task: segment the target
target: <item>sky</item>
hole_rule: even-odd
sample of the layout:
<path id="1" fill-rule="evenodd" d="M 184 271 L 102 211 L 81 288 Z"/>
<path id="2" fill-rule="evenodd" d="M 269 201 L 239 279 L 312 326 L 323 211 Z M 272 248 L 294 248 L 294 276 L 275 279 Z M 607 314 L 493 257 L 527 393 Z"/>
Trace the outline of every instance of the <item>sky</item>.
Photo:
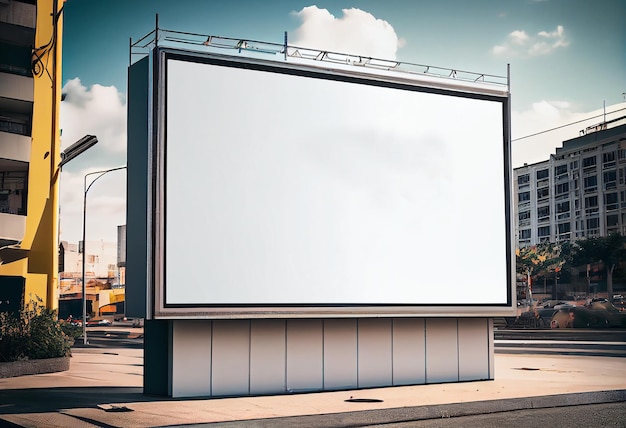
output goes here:
<path id="1" fill-rule="evenodd" d="M 63 91 L 66 99 L 61 103 L 62 150 L 87 134 L 97 135 L 99 143 L 63 167 L 60 189 L 60 239 L 74 243 L 82 239 L 82 211 L 84 176 L 90 172 L 126 165 L 126 97 L 129 45 L 154 29 L 158 13 L 159 28 L 202 34 L 282 43 L 285 30 L 294 45 L 474 72 L 505 76 L 510 65 L 512 155 L 513 167 L 546 160 L 564 140 L 577 137 L 580 130 L 604 120 L 626 115 L 626 33 L 623 22 L 626 11 L 626 2 L 622 0 L 429 0 L 343 0 L 325 1 L 271 0 L 262 1 L 240 0 L 236 2 L 201 0 L 66 0 L 64 4 L 63 67 Z M 90 188 L 87 199 L 87 241 L 100 240 L 115 243 L 118 225 L 125 225 L 125 169 L 103 175 Z"/>

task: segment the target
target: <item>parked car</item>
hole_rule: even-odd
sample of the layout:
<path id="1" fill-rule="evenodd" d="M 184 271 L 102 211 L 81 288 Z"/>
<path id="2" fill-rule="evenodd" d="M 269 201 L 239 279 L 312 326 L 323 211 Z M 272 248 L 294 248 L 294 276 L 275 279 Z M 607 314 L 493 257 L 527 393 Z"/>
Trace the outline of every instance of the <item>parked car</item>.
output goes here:
<path id="1" fill-rule="evenodd" d="M 71 315 L 64 321 L 66 322 L 73 326 L 82 326 L 82 319 L 75 318 Z"/>
<path id="2" fill-rule="evenodd" d="M 595 328 L 618 327 L 626 327 L 626 313 L 620 311 L 611 303 L 604 299 L 596 299 L 585 305 L 559 309 L 553 315 L 550 324 L 551 328 Z"/>
<path id="3" fill-rule="evenodd" d="M 87 326 L 108 326 L 112 324 L 112 323 L 110 320 L 106 319 L 94 319 L 87 321 Z"/>
<path id="4" fill-rule="evenodd" d="M 619 310 L 621 311 L 625 311 L 626 309 L 626 299 L 621 295 L 614 295 L 611 303 Z"/>

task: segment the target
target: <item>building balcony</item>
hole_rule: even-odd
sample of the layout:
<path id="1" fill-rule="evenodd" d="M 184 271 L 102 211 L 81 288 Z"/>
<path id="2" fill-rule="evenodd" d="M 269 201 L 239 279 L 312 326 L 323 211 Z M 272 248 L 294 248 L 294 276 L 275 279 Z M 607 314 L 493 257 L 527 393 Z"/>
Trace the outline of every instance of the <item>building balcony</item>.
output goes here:
<path id="1" fill-rule="evenodd" d="M 22 133 L 11 133 L 2 131 L 2 123 L 6 123 L 0 119 L 0 159 L 13 160 L 23 162 L 29 162 L 30 158 L 31 144 L 31 138 L 25 135 L 19 135 Z"/>
<path id="2" fill-rule="evenodd" d="M 18 100 L 32 103 L 34 100 L 34 85 L 33 78 L 10 73 L 0 72 L 0 98 L 5 98 L 11 100 Z"/>
<path id="3" fill-rule="evenodd" d="M 36 16 L 37 9 L 35 4 L 30 4 L 30 2 L 11 1 L 9 2 L 1 2 L 4 3 L 0 9 L 0 23 L 8 26 L 21 27 L 25 29 L 35 28 L 36 20 Z"/>
<path id="4" fill-rule="evenodd" d="M 6 240 L 7 241 L 12 241 L 21 242 L 24 238 L 26 227 L 26 216 L 4 213 L 0 212 L 0 241 Z"/>

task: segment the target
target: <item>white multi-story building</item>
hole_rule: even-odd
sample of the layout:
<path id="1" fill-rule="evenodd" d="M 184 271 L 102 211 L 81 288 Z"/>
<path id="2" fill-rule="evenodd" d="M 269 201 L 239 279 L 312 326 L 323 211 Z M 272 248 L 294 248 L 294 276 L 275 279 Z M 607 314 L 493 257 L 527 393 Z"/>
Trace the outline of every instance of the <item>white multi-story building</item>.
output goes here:
<path id="1" fill-rule="evenodd" d="M 605 236 L 612 233 L 626 234 L 626 116 L 581 131 L 581 136 L 565 141 L 548 160 L 520 167 L 514 170 L 516 242 L 518 248 L 543 242 L 561 242 L 596 236 Z"/>

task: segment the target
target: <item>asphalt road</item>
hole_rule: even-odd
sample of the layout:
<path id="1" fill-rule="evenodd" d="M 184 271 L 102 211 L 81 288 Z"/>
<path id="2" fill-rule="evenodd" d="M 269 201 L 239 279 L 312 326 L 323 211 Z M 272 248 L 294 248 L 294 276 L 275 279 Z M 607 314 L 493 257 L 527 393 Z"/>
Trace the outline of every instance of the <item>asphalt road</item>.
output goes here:
<path id="1" fill-rule="evenodd" d="M 354 427 L 373 428 L 418 428 L 422 427 L 437 428 L 502 428 L 513 427 L 517 428 L 530 427 L 582 427 L 586 428 L 607 427 L 624 427 L 626 419 L 626 407 L 623 402 L 581 405 L 488 413 L 466 416 L 419 420 L 411 420 L 411 416 L 407 414 L 407 421 L 381 424 L 367 424 L 368 412 L 364 412 L 360 415 L 359 422 L 355 424 L 354 418 L 342 413 L 281 418 L 190 425 L 196 427 L 229 428 L 308 428 L 313 426 L 320 428 Z M 379 419 L 386 410 L 377 410 L 370 413 L 371 417 Z M 397 414 L 398 409 L 389 409 L 389 413 Z"/>
<path id="2" fill-rule="evenodd" d="M 495 353 L 524 354 L 549 354 L 572 355 L 626 357 L 626 330 L 618 329 L 603 329 L 599 330 L 579 329 L 561 330 L 496 330 L 494 334 Z M 93 327 L 87 329 L 88 345 L 83 345 L 82 337 L 76 339 L 74 347 L 79 348 L 87 347 L 94 348 L 112 348 L 116 347 L 138 349 L 143 349 L 143 329 L 124 325 L 114 325 L 110 327 Z"/>
<path id="3" fill-rule="evenodd" d="M 471 427 L 492 428 L 515 427 L 583 427 L 587 428 L 600 427 L 626 427 L 626 405 L 622 402 L 617 403 L 597 404 L 538 409 L 523 410 L 443 419 L 416 421 L 378 425 L 371 425 L 367 428 L 409 428 L 418 428 L 422 427 L 437 428 L 452 428 Z"/>
<path id="4" fill-rule="evenodd" d="M 626 357 L 626 330 L 618 329 L 602 329 L 598 330 L 582 329 L 573 329 L 549 330 L 496 330 L 494 336 L 495 353 L 522 354 L 548 354 L 571 355 Z"/>

